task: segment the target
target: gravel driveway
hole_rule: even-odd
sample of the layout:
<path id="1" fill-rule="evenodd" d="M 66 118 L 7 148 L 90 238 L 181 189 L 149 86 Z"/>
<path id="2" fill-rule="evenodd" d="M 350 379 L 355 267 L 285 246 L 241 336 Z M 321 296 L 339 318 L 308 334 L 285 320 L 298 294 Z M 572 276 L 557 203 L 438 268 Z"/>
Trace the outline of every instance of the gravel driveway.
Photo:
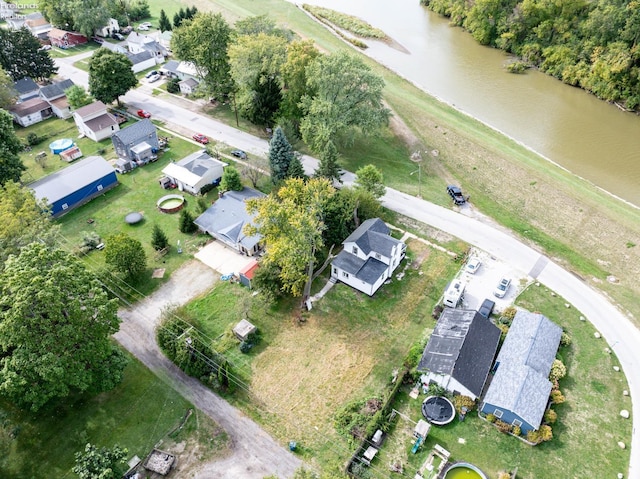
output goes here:
<path id="1" fill-rule="evenodd" d="M 202 464 L 190 477 L 206 479 L 212 478 L 227 479 L 262 479 L 266 476 L 275 475 L 280 478 L 290 478 L 302 463 L 299 459 L 275 441 L 255 423 L 203 385 L 197 380 L 186 375 L 163 355 L 156 344 L 154 331 L 159 319 L 162 308 L 169 304 L 183 304 L 195 297 L 208 291 L 218 279 L 218 275 L 198 261 L 192 260 L 173 273 L 169 281 L 149 297 L 127 309 L 121 309 L 118 314 L 122 320 L 120 330 L 115 336 L 116 340 L 155 373 L 223 428 L 229 436 L 232 450 L 231 455 L 218 461 Z"/>

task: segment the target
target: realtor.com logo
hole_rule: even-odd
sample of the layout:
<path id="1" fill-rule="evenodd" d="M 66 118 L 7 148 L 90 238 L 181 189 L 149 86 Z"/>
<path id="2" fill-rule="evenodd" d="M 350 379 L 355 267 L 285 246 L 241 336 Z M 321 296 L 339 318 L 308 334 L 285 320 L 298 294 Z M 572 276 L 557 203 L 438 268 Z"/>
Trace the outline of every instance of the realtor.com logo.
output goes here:
<path id="1" fill-rule="evenodd" d="M 38 4 L 30 4 L 12 3 L 8 3 L 0 2 L 0 8 L 2 8 L 2 18 L 9 19 L 25 19 L 26 15 L 18 13 L 16 12 L 26 9 L 31 9 L 38 10 Z M 10 13 L 6 12 L 10 10 Z"/>

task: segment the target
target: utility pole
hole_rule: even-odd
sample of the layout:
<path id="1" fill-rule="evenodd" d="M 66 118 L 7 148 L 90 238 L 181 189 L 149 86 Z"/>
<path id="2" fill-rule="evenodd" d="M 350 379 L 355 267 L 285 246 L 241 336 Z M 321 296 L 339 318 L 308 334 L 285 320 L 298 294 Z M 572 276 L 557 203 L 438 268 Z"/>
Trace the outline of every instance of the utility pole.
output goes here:
<path id="1" fill-rule="evenodd" d="M 414 171 L 409 175 L 411 176 L 417 172 L 418 174 L 418 193 L 417 198 L 422 198 L 421 193 L 421 168 L 422 158 L 421 154 L 419 150 L 418 150 L 413 153 L 412 154 L 410 158 L 413 162 L 418 164 L 418 170 Z"/>

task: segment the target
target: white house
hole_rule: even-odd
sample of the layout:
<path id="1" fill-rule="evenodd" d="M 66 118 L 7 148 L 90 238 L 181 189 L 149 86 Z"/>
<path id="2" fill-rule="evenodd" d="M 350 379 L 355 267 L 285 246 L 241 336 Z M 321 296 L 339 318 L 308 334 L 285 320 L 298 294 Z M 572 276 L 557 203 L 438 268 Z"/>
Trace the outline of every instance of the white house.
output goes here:
<path id="1" fill-rule="evenodd" d="M 129 34 L 127 38 L 127 46 L 130 53 L 135 54 L 143 52 L 149 52 L 154 57 L 156 64 L 164 63 L 165 59 L 168 54 L 167 50 L 158 42 L 150 36 L 141 34 L 134 31 Z"/>
<path id="2" fill-rule="evenodd" d="M 119 131 L 119 125 L 115 117 L 107 111 L 106 105 L 100 101 L 96 101 L 73 112 L 74 120 L 78 128 L 80 134 L 92 139 L 97 142 L 109 137 L 114 133 Z"/>
<path id="3" fill-rule="evenodd" d="M 45 101 L 38 97 L 35 97 L 23 102 L 11 106 L 9 110 L 13 117 L 15 122 L 24 127 L 37 123 L 51 117 L 53 113 L 50 105 Z"/>
<path id="4" fill-rule="evenodd" d="M 106 25 L 100 28 L 95 29 L 95 35 L 102 37 L 109 37 L 115 32 L 119 32 L 120 28 L 118 20 L 110 17 Z"/>
<path id="5" fill-rule="evenodd" d="M 161 72 L 167 76 L 173 78 L 177 78 L 181 80 L 192 79 L 198 79 L 199 75 L 193 63 L 189 62 L 173 60 L 169 60 L 161 69 Z"/>
<path id="6" fill-rule="evenodd" d="M 27 15 L 24 23 L 34 36 L 42 40 L 48 40 L 48 35 L 52 28 L 52 26 L 40 12 L 35 12 Z"/>
<path id="7" fill-rule="evenodd" d="M 372 296 L 387 278 L 391 277 L 394 271 L 405 256 L 406 246 L 403 242 L 390 236 L 390 230 L 382 220 L 377 218 L 364 221 L 343 243 L 343 249 L 332 262 L 332 269 L 331 273 L 332 279 L 341 281 L 360 291 Z"/>
<path id="8" fill-rule="evenodd" d="M 42 99 L 48 102 L 51 107 L 54 114 L 58 117 L 64 119 L 70 118 L 72 114 L 66 95 L 65 91 L 75 85 L 69 78 L 40 88 L 39 94 Z"/>
<path id="9" fill-rule="evenodd" d="M 199 84 L 199 82 L 193 78 L 188 78 L 183 80 L 178 83 L 181 93 L 186 95 L 190 95 L 194 93 L 196 89 Z"/>
<path id="10" fill-rule="evenodd" d="M 199 194 L 202 187 L 208 184 L 216 184 L 222 178 L 223 169 L 227 164 L 213 158 L 207 154 L 205 150 L 201 150 L 188 156 L 176 163 L 170 163 L 161 171 L 175 183 L 180 191 L 185 191 L 195 195 Z"/>
<path id="11" fill-rule="evenodd" d="M 136 53 L 127 53 L 128 58 L 132 61 L 132 71 L 135 73 L 154 67 L 156 64 L 156 60 L 152 53 L 147 51 L 143 51 Z"/>

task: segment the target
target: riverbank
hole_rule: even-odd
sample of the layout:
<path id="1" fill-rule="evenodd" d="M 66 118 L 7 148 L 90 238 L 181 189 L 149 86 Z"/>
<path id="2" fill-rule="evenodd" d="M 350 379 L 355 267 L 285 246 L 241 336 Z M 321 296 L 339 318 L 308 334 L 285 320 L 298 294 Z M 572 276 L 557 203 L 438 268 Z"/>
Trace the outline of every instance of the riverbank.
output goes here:
<path id="1" fill-rule="evenodd" d="M 639 327 L 640 307 L 634 299 L 640 295 L 640 288 L 633 279 L 640 273 L 640 246 L 634 245 L 640 236 L 640 211 L 614 198 L 593 185 L 546 160 L 495 130 L 429 95 L 387 68 L 364 56 L 367 62 L 386 82 L 385 99 L 393 109 L 416 134 L 426 151 L 438 150 L 438 157 L 424 157 L 423 176 L 455 178 L 471 196 L 475 207 L 517 233 L 555 260 L 567 266 L 586 281 L 597 286 L 625 311 L 630 312 Z M 222 12 L 233 20 L 245 15 L 267 14 L 305 37 L 313 38 L 323 50 L 331 51 L 347 47 L 324 27 L 314 22 L 303 12 L 283 0 L 269 0 L 257 3 L 249 0 L 217 0 L 215 4 L 201 0 L 197 6 Z M 410 194 L 418 194 L 417 176 L 391 177 L 387 174 L 386 180 Z M 422 189 L 422 197 L 443 205 L 448 201 L 443 186 L 441 191 L 435 188 Z M 373 160 L 384 166 L 385 161 L 410 164 L 409 157 Z M 349 151 L 343 151 L 346 168 L 360 159 L 350 157 Z M 384 168 L 390 172 L 396 168 Z"/>

